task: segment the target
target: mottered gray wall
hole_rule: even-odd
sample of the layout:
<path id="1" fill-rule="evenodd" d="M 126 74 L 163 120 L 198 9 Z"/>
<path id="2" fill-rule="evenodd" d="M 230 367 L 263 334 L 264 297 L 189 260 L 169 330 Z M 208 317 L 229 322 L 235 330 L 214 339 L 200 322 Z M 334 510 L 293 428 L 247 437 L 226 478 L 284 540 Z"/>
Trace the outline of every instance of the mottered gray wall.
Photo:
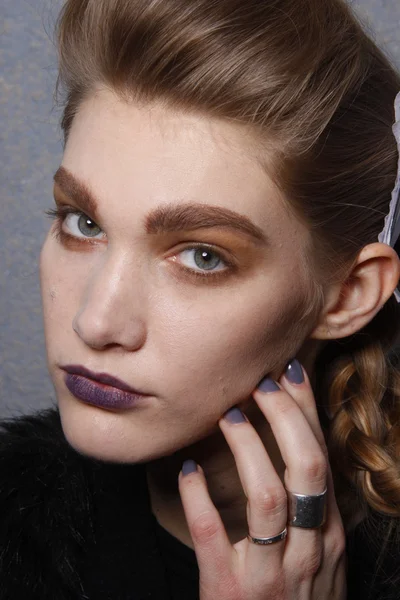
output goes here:
<path id="1" fill-rule="evenodd" d="M 50 222 L 42 212 L 52 205 L 52 176 L 61 160 L 61 137 L 58 127 L 59 112 L 53 108 L 53 93 L 56 76 L 56 55 L 52 41 L 53 27 L 61 2 L 57 0 L 0 0 L 0 417 L 29 412 L 55 403 L 55 395 L 47 372 L 41 310 L 38 270 L 38 255 Z M 400 0 L 359 0 L 354 5 L 369 22 L 377 40 L 400 66 Z"/>

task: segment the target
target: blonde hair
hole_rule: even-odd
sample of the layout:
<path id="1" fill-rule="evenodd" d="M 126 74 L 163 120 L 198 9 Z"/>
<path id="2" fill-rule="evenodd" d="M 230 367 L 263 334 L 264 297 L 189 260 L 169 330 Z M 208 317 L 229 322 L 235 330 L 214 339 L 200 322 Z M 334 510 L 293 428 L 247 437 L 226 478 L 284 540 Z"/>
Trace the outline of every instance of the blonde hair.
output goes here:
<path id="1" fill-rule="evenodd" d="M 313 232 L 315 267 L 323 277 L 341 280 L 363 246 L 376 241 L 387 213 L 397 168 L 397 147 L 391 129 L 394 119 L 394 99 L 400 88 L 400 76 L 364 30 L 343 0 L 66 0 L 58 25 L 59 71 L 58 92 L 62 87 L 66 94 L 62 123 L 65 141 L 80 103 L 100 83 L 116 91 L 123 99 L 141 102 L 160 101 L 177 110 L 195 111 L 249 126 L 273 151 L 273 175 L 284 194 Z M 393 296 L 368 326 L 350 338 L 330 342 L 318 358 L 316 397 L 318 405 L 326 405 L 333 418 L 329 425 L 329 449 L 341 513 L 345 522 L 356 506 L 368 507 L 390 518 L 400 517 L 400 375 L 394 348 L 400 332 L 400 310 Z"/>

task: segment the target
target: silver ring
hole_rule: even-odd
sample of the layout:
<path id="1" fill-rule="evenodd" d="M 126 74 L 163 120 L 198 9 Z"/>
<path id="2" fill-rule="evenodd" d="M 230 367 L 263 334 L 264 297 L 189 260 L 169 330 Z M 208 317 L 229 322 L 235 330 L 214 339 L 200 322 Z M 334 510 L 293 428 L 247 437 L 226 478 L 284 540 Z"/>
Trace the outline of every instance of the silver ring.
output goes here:
<path id="1" fill-rule="evenodd" d="M 327 488 L 325 491 L 318 495 L 307 495 L 294 493 L 286 490 L 288 498 L 288 526 L 306 528 L 319 528 L 324 524 L 326 517 L 326 502 Z"/>
<path id="2" fill-rule="evenodd" d="M 258 538 L 250 536 L 250 533 L 247 537 L 252 543 L 260 545 L 267 545 L 275 543 L 282 540 L 286 538 L 287 534 L 287 529 L 285 526 L 285 529 L 280 533 L 278 535 L 266 538 Z"/>

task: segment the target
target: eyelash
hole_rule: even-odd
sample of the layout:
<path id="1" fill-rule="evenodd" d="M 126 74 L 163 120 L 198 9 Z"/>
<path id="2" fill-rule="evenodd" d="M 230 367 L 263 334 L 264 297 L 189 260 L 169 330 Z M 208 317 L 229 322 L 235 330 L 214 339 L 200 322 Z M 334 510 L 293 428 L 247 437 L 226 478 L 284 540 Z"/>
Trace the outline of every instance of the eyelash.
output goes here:
<path id="1" fill-rule="evenodd" d="M 55 208 L 51 208 L 44 211 L 46 215 L 50 218 L 56 222 L 56 228 L 54 232 L 54 238 L 58 241 L 62 243 L 67 241 L 72 238 L 76 240 L 81 239 L 69 234 L 65 233 L 62 229 L 62 225 L 68 215 L 72 214 L 78 216 L 88 216 L 81 211 L 79 211 L 70 206 L 62 205 Z M 95 241 L 88 238 L 85 243 L 89 243 Z"/>
<path id="2" fill-rule="evenodd" d="M 59 205 L 55 208 L 50 208 L 44 211 L 45 215 L 55 221 L 56 227 L 53 233 L 55 239 L 60 243 L 64 243 L 71 239 L 75 240 L 86 239 L 85 243 L 96 243 L 99 238 L 78 238 L 70 234 L 65 233 L 62 229 L 62 225 L 68 215 L 72 214 L 79 217 L 82 216 L 89 217 L 85 213 L 67 205 Z M 201 271 L 197 271 L 181 265 L 182 270 L 186 276 L 193 278 L 198 278 L 203 280 L 210 279 L 216 280 L 227 276 L 237 269 L 237 265 L 231 260 L 223 256 L 221 252 L 214 249 L 212 245 L 201 243 L 192 243 L 181 251 L 193 249 L 206 249 L 218 256 L 222 260 L 226 267 L 225 269 L 213 272 Z"/>

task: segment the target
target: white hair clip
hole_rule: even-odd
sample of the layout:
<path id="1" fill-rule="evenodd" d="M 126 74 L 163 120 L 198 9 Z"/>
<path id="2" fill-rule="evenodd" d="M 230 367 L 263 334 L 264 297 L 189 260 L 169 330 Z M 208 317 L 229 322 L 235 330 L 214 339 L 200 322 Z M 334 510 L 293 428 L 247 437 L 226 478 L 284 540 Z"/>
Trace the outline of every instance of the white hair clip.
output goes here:
<path id="1" fill-rule="evenodd" d="M 395 98 L 395 122 L 393 126 L 393 132 L 396 139 L 399 153 L 397 177 L 391 198 L 389 212 L 385 219 L 385 223 L 384 228 L 378 237 L 378 241 L 394 247 L 399 240 L 400 234 L 400 91 Z M 394 293 L 397 301 L 400 302 L 400 290 L 398 286 Z"/>

